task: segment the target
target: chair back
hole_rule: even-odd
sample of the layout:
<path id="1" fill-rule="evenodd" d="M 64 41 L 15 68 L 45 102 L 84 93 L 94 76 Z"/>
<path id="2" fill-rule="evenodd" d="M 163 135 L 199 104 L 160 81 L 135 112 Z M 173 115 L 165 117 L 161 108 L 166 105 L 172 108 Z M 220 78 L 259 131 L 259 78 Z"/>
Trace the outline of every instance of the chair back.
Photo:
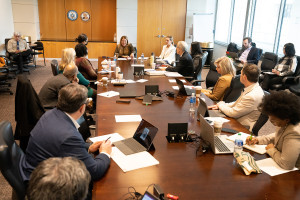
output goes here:
<path id="1" fill-rule="evenodd" d="M 297 58 L 297 64 L 294 75 L 292 76 L 296 76 L 295 77 L 300 75 L 300 56 L 295 57 Z"/>
<path id="2" fill-rule="evenodd" d="M 22 178 L 20 172 L 19 164 L 22 156 L 24 156 L 23 152 L 20 148 L 15 142 L 12 130 L 11 124 L 6 121 L 4 121 L 0 123 L 0 168 L 2 173 L 5 178 L 15 191 L 19 200 L 21 200 L 25 198 L 25 186 Z"/>
<path id="3" fill-rule="evenodd" d="M 274 54 L 276 53 L 269 52 L 265 52 L 261 59 L 261 63 L 260 67 L 262 71 L 271 71 L 276 65 L 278 61 L 278 55 Z"/>
<path id="4" fill-rule="evenodd" d="M 55 59 L 51 61 L 51 64 L 52 72 L 54 76 L 58 75 L 59 70 L 58 69 L 58 61 Z"/>
<path id="5" fill-rule="evenodd" d="M 259 131 L 262 127 L 268 120 L 269 119 L 268 115 L 261 113 L 258 119 L 254 125 L 252 129 L 252 133 L 257 136 L 258 136 L 258 133 Z M 269 95 L 269 92 L 265 91 L 264 92 L 265 97 L 267 95 Z"/>
<path id="6" fill-rule="evenodd" d="M 233 52 L 238 53 L 238 51 L 237 44 L 232 42 L 227 46 L 227 51 L 229 52 Z"/>
<path id="7" fill-rule="evenodd" d="M 33 43 L 37 45 L 33 48 L 36 50 L 44 50 L 43 43 L 39 41 L 38 40 L 37 42 Z"/>
<path id="8" fill-rule="evenodd" d="M 220 76 L 216 70 L 216 68 L 213 61 L 212 61 L 210 65 L 210 69 L 207 75 L 205 80 L 206 86 L 206 88 L 214 87 L 214 85 L 215 85 L 217 81 Z"/>
<path id="9" fill-rule="evenodd" d="M 209 52 L 205 52 L 201 55 L 202 54 L 197 55 L 193 58 L 194 74 L 193 79 L 196 80 L 201 80 L 201 73 L 204 65 L 207 59 L 208 53 Z"/>
<path id="10" fill-rule="evenodd" d="M 240 75 L 236 75 L 236 76 L 232 78 L 230 86 L 226 91 L 223 100 L 227 103 L 229 103 L 237 100 L 241 94 L 242 90 L 244 89 L 244 85 L 240 82 Z"/>
<path id="11" fill-rule="evenodd" d="M 259 60 L 260 60 L 261 56 L 262 56 L 263 50 L 259 48 L 257 48 L 258 52 L 258 58 L 257 62 L 253 63 L 257 65 Z"/>

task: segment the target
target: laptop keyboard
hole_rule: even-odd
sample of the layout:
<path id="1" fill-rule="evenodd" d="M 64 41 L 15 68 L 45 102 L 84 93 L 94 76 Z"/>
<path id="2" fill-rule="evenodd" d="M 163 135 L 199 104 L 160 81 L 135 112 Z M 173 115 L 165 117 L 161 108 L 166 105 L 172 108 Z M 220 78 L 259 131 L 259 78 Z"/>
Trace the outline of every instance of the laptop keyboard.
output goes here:
<path id="1" fill-rule="evenodd" d="M 215 146 L 218 150 L 220 152 L 230 152 L 229 148 L 223 143 L 219 137 L 215 136 Z"/>
<path id="2" fill-rule="evenodd" d="M 115 143 L 115 144 L 119 150 L 125 154 L 125 155 L 129 155 L 135 153 L 141 152 L 146 150 L 144 146 L 140 145 L 137 141 L 132 138 L 128 138 L 130 139 L 126 139 Z M 116 144 L 117 143 L 119 144 Z"/>

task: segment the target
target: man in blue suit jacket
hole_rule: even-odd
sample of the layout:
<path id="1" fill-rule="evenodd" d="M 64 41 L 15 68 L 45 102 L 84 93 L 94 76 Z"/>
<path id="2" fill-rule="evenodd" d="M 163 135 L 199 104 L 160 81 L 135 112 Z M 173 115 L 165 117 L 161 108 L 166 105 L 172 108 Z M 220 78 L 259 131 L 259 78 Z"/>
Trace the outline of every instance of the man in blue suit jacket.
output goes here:
<path id="1" fill-rule="evenodd" d="M 40 119 L 32 131 L 31 134 L 25 156 L 21 160 L 20 164 L 21 174 L 25 182 L 29 180 L 30 175 L 40 162 L 51 157 L 75 157 L 80 160 L 83 161 L 92 178 L 92 181 L 99 180 L 106 172 L 110 164 L 110 156 L 112 148 L 110 141 L 104 142 L 97 142 L 88 147 L 81 135 L 78 131 L 79 125 L 76 120 L 80 118 L 85 111 L 87 96 L 87 89 L 83 86 L 79 85 L 76 83 L 72 83 L 62 88 L 59 93 L 57 108 L 51 110 L 45 113 Z M 97 152 L 98 148 L 100 153 L 94 157 L 88 153 Z"/>

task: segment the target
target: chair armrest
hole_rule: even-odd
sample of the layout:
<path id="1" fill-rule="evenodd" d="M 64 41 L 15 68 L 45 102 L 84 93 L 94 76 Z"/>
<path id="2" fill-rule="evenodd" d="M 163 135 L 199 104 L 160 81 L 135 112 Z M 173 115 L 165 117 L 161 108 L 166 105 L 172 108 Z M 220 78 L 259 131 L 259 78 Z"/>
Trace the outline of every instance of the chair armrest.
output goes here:
<path id="1" fill-rule="evenodd" d="M 300 80 L 300 76 L 298 76 L 294 78 L 294 82 L 296 83 Z"/>
<path id="2" fill-rule="evenodd" d="M 294 82 L 294 78 L 296 77 L 291 76 L 287 76 L 283 78 L 282 81 L 283 84 L 292 84 Z"/>
<path id="3" fill-rule="evenodd" d="M 202 82 L 206 81 L 204 80 L 194 80 L 190 82 L 192 85 Z"/>

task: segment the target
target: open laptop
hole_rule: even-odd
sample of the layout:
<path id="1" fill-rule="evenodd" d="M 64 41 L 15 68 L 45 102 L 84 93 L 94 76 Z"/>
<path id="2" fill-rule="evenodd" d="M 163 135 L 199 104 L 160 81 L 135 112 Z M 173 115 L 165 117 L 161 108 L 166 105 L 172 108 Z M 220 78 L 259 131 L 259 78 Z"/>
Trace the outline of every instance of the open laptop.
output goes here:
<path id="1" fill-rule="evenodd" d="M 158 128 L 157 128 L 145 120 L 143 118 L 132 138 L 128 138 L 120 141 L 114 142 L 113 145 L 117 147 L 120 151 L 126 155 L 130 155 L 136 153 L 149 150 L 152 144 L 158 130 Z"/>
<path id="2" fill-rule="evenodd" d="M 197 111 L 197 118 L 199 122 L 200 118 L 200 115 L 207 117 L 226 117 L 226 115 L 222 113 L 218 110 L 208 110 L 206 102 L 201 98 L 198 99 L 200 99 L 199 104 Z"/>
<path id="3" fill-rule="evenodd" d="M 200 134 L 201 138 L 209 143 L 211 147 L 214 154 L 224 154 L 233 153 L 234 151 L 234 144 L 233 142 L 228 140 L 223 136 L 215 136 L 214 133 L 214 128 L 206 121 L 202 115 L 200 115 Z"/>
<path id="4" fill-rule="evenodd" d="M 177 84 L 179 88 L 179 90 L 178 94 L 187 96 L 191 96 L 193 92 L 194 94 L 195 92 L 195 90 L 193 89 L 185 88 L 183 82 L 180 80 L 176 78 L 175 79 Z"/>
<path id="5" fill-rule="evenodd" d="M 146 190 L 141 200 L 158 200 L 160 199 L 156 197 L 147 191 Z"/>
<path id="6" fill-rule="evenodd" d="M 238 58 L 238 53 L 234 52 L 228 52 L 225 54 L 229 57 L 234 58 L 232 59 Z"/>

